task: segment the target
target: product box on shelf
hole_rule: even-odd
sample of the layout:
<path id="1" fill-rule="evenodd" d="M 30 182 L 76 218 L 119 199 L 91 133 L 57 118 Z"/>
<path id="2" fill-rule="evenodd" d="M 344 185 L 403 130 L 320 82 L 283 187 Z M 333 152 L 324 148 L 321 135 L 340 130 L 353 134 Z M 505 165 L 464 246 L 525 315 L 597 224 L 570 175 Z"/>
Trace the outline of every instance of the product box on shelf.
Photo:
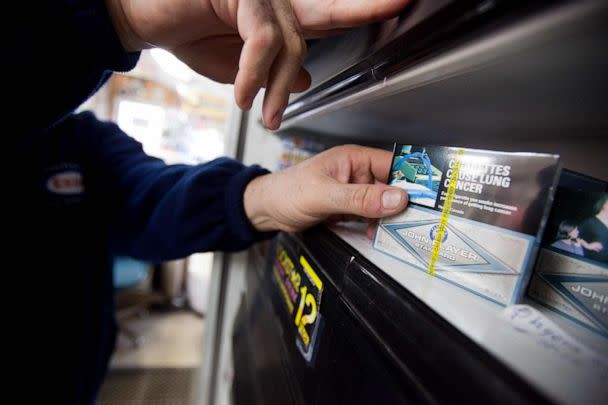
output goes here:
<path id="1" fill-rule="evenodd" d="M 561 315 L 602 335 L 608 337 L 608 184 L 604 182 L 571 172 L 563 171 L 543 239 L 533 277 L 527 293 L 531 298 Z"/>
<path id="2" fill-rule="evenodd" d="M 405 272 L 413 268 L 424 271 L 501 305 L 516 303 L 521 299 L 531 275 L 543 229 L 549 213 L 560 171 L 559 156 L 549 154 L 502 152 L 440 146 L 417 146 L 396 144 L 388 184 L 407 190 L 410 200 L 408 208 L 401 214 L 379 221 L 374 241 L 374 248 L 403 262 Z"/>

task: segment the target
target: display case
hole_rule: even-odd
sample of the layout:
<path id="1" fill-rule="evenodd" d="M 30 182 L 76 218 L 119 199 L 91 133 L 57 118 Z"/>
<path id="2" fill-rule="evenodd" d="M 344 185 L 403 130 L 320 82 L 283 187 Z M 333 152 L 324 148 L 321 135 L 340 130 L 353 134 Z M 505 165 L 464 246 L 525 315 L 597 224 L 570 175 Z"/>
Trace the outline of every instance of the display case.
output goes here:
<path id="1" fill-rule="evenodd" d="M 267 252 L 268 261 L 250 260 L 257 267 L 248 273 L 248 286 L 242 302 L 233 337 L 236 371 L 233 389 L 236 403 L 318 403 L 435 403 L 439 402 L 550 403 L 547 398 L 501 362 L 473 342 L 402 286 L 330 231 L 321 227 L 298 235 L 280 235 Z M 319 300 L 314 341 L 310 341 L 311 356 L 307 357 L 297 343 L 300 336 L 292 315 L 285 304 L 280 277 L 276 275 L 283 260 L 291 260 L 297 268 L 303 256 L 322 282 L 322 295 Z M 292 271 L 306 278 L 306 271 L 300 267 Z"/>
<path id="2" fill-rule="evenodd" d="M 463 402 L 522 403 L 603 403 L 608 397 L 608 339 L 563 317 L 527 298 L 518 305 L 500 306 L 375 251 L 362 226 L 354 223 L 320 227 L 298 234 L 282 234 L 269 243 L 251 249 L 239 262 L 243 281 L 230 323 L 223 338 L 231 351 L 229 389 L 234 403 L 459 403 Z M 606 100 L 608 61 L 605 45 L 608 34 L 608 3 L 600 1 L 515 2 L 497 1 L 420 1 L 413 2 L 398 18 L 331 38 L 311 42 L 306 65 L 314 78 L 311 90 L 290 100 L 281 129 L 271 134 L 260 126 L 260 99 L 243 128 L 241 141 L 245 163 L 260 163 L 274 170 L 280 166 L 282 139 L 295 136 L 325 144 L 354 143 L 391 148 L 393 143 L 428 144 L 559 154 L 564 167 L 607 181 L 608 104 Z M 300 279 L 293 292 L 282 279 Z"/>

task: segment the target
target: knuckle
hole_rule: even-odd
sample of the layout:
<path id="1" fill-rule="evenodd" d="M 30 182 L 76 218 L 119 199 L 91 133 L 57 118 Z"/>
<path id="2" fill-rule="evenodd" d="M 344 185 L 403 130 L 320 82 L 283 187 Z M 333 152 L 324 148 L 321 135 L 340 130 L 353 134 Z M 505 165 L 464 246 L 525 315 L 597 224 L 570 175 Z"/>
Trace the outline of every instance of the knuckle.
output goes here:
<path id="1" fill-rule="evenodd" d="M 333 154 L 338 155 L 348 152 L 350 145 L 338 145 L 340 146 L 335 146 L 328 150 L 328 152 Z"/>
<path id="2" fill-rule="evenodd" d="M 328 151 L 334 159 L 340 160 L 340 161 L 344 160 L 349 161 L 351 156 L 356 153 L 357 149 L 357 145 L 346 144 L 348 145 L 342 145 L 333 147 Z"/>
<path id="3" fill-rule="evenodd" d="M 294 225 L 288 224 L 290 225 L 285 225 L 283 230 L 288 233 L 293 233 L 297 232 L 301 230 L 300 228 Z"/>
<path id="4" fill-rule="evenodd" d="M 303 58 L 307 51 L 307 47 L 305 42 L 299 35 L 294 35 L 286 41 L 287 43 L 288 51 L 294 56 L 299 58 Z"/>
<path id="5" fill-rule="evenodd" d="M 306 44 L 302 38 L 296 36 L 287 40 L 286 41 L 286 52 L 289 57 L 294 59 L 301 63 L 302 63 L 306 54 L 307 50 Z"/>
<path id="6" fill-rule="evenodd" d="M 262 49 L 270 48 L 277 45 L 282 39 L 282 35 L 280 29 L 273 23 L 268 23 L 261 27 L 257 32 L 253 40 L 256 47 Z"/>
<path id="7" fill-rule="evenodd" d="M 346 145 L 341 145 L 334 148 L 337 152 L 342 153 L 351 153 L 357 149 L 357 145 L 351 144 L 344 144 Z"/>
<path id="8" fill-rule="evenodd" d="M 362 149 L 360 145 L 352 144 L 348 144 L 344 146 L 346 148 L 348 152 L 356 152 Z"/>
<path id="9" fill-rule="evenodd" d="M 377 209 L 372 189 L 369 187 L 359 187 L 353 194 L 354 205 L 357 210 L 363 213 L 372 213 L 378 210 Z"/>

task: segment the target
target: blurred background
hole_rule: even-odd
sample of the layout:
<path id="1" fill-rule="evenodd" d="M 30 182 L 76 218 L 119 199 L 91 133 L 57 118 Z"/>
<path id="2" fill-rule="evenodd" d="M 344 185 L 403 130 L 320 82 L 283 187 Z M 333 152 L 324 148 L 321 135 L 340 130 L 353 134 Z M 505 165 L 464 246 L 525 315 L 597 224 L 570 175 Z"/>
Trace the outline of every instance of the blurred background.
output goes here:
<path id="1" fill-rule="evenodd" d="M 157 264 L 145 263 L 126 257 L 116 258 L 114 269 L 114 281 L 117 292 L 117 315 L 120 332 L 117 347 L 111 363 L 111 370 L 100 395 L 100 404 L 143 403 L 147 401 L 167 401 L 154 403 L 187 403 L 190 399 L 190 390 L 193 373 L 200 366 L 207 300 L 214 253 L 203 253 L 179 260 Z M 207 162 L 223 155 L 232 114 L 239 114 L 234 105 L 231 86 L 215 83 L 195 73 L 168 52 L 159 49 L 143 52 L 135 69 L 125 74 L 114 74 L 104 87 L 82 106 L 80 110 L 92 110 L 100 119 L 114 121 L 128 134 L 143 144 L 146 153 L 159 158 L 170 164 L 178 163 L 195 164 Z"/>
<path id="2" fill-rule="evenodd" d="M 213 268 L 222 269 L 222 255 L 211 253 L 200 253 L 178 260 L 156 264 L 142 262 L 129 257 L 116 257 L 114 268 L 117 317 L 120 331 L 116 350 L 111 361 L 111 369 L 99 397 L 100 404 L 185 404 L 195 402 L 203 359 L 205 333 L 214 334 L 214 330 L 205 332 L 206 317 L 209 311 L 209 301 L 217 300 L 217 291 L 211 292 Z M 196 73 L 168 52 L 161 49 L 143 51 L 135 69 L 126 73 L 115 73 L 107 83 L 79 109 L 93 111 L 98 118 L 115 122 L 124 131 L 142 144 L 145 152 L 170 164 L 201 164 L 223 156 L 236 157 L 241 126 L 247 123 L 246 116 L 235 105 L 232 86 L 214 82 Z M 262 143 L 249 151 L 269 169 L 280 170 L 297 163 L 327 148 L 331 144 L 291 134 L 278 137 L 270 135 L 255 140 Z M 264 132 L 257 121 L 249 123 Z M 227 383 L 231 378 L 228 371 Z"/>

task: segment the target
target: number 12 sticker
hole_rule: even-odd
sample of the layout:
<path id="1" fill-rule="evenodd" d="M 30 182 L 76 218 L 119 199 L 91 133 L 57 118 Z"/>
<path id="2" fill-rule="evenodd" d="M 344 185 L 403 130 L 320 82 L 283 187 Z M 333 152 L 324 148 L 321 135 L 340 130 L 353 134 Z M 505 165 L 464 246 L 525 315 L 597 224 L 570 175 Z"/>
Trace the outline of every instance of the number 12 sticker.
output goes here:
<path id="1" fill-rule="evenodd" d="M 319 312 L 320 308 L 323 289 L 323 283 L 304 256 L 300 256 L 300 263 L 304 272 L 305 277 L 301 277 L 301 282 L 298 294 L 297 308 L 294 320 L 295 326 L 297 330 L 296 341 L 297 346 L 306 360 L 310 362 L 312 359 L 316 338 L 319 332 L 320 325 L 322 321 L 321 316 Z"/>

